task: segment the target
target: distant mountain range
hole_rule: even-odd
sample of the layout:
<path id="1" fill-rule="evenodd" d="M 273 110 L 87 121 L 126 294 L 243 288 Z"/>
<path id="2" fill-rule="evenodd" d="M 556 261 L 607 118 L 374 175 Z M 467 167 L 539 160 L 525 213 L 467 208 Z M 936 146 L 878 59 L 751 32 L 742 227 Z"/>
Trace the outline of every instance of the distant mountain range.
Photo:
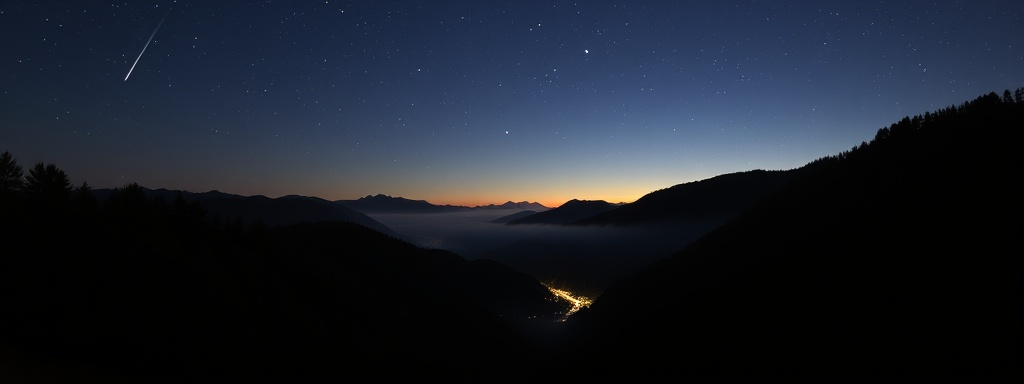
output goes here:
<path id="1" fill-rule="evenodd" d="M 419 214 L 459 212 L 477 210 L 502 209 L 516 209 L 542 211 L 550 209 L 536 202 L 509 202 L 499 205 L 490 204 L 490 205 L 473 207 L 446 205 L 435 205 L 423 200 L 413 200 L 400 197 L 394 197 L 382 194 L 366 196 L 355 200 L 338 200 L 334 202 L 360 212 L 369 214 L 392 213 L 400 213 Z"/>
<path id="2" fill-rule="evenodd" d="M 360 212 L 318 197 L 291 195 L 275 198 L 258 195 L 254 196 L 244 196 L 213 191 L 199 193 L 176 190 L 142 188 L 148 196 L 162 199 L 167 202 L 172 202 L 180 196 L 189 202 L 196 202 L 211 215 L 216 216 L 226 222 L 238 220 L 247 225 L 257 221 L 268 227 L 277 227 L 309 222 L 336 221 L 352 222 L 395 237 L 400 236 L 385 225 Z M 106 198 L 113 191 L 109 189 L 99 189 L 93 192 L 100 199 Z"/>
<path id="3" fill-rule="evenodd" d="M 536 202 L 528 202 L 526 201 L 516 202 L 509 201 L 499 205 L 491 204 L 472 207 L 472 209 L 483 210 L 500 210 L 517 209 L 541 211 L 552 209 Z"/>

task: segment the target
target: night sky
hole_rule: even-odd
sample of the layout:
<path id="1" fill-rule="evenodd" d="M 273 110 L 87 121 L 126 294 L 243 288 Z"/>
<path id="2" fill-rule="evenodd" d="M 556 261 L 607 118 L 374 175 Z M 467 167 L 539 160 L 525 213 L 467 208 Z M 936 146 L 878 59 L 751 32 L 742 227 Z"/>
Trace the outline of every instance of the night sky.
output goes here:
<path id="1" fill-rule="evenodd" d="M 473 205 L 527 200 L 555 206 L 573 198 L 629 202 L 655 190 L 724 173 L 760 169 L 791 169 L 871 139 L 876 130 L 907 116 L 958 104 L 989 92 L 1024 86 L 1024 1 L 496 1 L 127 1 L 0 1 L 0 151 L 10 151 L 26 169 L 36 162 L 56 163 L 78 185 L 84 180 L 95 188 L 118 187 L 134 181 L 146 187 L 273 196 L 295 194 L 343 200 L 381 193 L 445 204 Z"/>

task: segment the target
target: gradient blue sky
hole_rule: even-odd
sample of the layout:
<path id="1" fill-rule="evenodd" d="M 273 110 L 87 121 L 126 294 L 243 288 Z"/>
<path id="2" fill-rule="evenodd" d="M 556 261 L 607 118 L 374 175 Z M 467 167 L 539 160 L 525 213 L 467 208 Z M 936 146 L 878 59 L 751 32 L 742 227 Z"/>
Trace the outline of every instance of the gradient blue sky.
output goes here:
<path id="1" fill-rule="evenodd" d="M 960 103 L 985 93 L 1024 86 L 1024 1 L 215 1 L 116 1 L 0 1 L 0 151 L 9 150 L 24 167 L 41 161 L 56 163 L 79 185 L 83 180 L 100 189 L 135 182 L 147 187 L 276 196 L 295 194 L 345 200 L 380 193 L 446 204 L 472 205 L 527 200 L 554 206 L 572 198 L 630 202 L 651 191 L 724 173 L 757 169 L 790 169 L 871 139 L 877 129 L 905 117 Z M 127 81 L 126 75 L 158 24 L 159 29 Z"/>

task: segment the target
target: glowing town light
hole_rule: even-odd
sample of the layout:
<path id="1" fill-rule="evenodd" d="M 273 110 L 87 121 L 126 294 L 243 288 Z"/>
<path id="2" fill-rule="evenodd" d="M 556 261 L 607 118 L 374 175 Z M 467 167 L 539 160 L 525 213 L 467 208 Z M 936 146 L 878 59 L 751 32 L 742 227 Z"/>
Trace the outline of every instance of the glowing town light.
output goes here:
<path id="1" fill-rule="evenodd" d="M 544 284 L 547 289 L 559 298 L 565 300 L 573 306 L 569 310 L 559 321 L 565 321 L 570 316 L 585 307 L 589 307 L 592 303 L 592 300 L 583 296 L 577 296 L 568 291 L 554 288 L 546 284 Z"/>

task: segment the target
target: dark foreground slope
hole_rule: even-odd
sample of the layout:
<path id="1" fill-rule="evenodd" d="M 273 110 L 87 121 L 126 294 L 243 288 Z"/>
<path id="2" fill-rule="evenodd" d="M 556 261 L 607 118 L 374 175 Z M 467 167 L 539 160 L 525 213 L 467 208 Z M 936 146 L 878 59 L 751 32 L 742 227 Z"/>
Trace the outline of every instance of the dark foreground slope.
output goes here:
<path id="1" fill-rule="evenodd" d="M 1021 232 L 1022 161 L 1018 138 L 1024 123 L 1024 103 L 990 94 L 959 106 L 911 118 L 880 130 L 873 141 L 837 156 L 821 159 L 801 168 L 795 180 L 778 193 L 671 257 L 606 291 L 592 307 L 571 319 L 577 343 L 565 354 L 592 368 L 586 372 L 593 381 L 684 381 L 690 379 L 732 381 L 791 381 L 834 382 L 848 379 L 876 382 L 1017 382 L 1021 377 Z"/>
<path id="2" fill-rule="evenodd" d="M 140 186 L 129 186 L 114 192 L 107 200 L 89 199 L 87 193 L 70 196 L 47 196 L 27 191 L 18 196 L 4 196 L 4 248 L 0 264 L 0 382 L 66 381 L 186 382 L 256 382 L 347 381 L 368 382 L 529 380 L 527 373 L 539 357 L 521 331 L 534 322 L 552 323 L 566 307 L 533 278 L 492 262 L 470 262 L 450 252 L 422 249 L 367 228 L 347 222 L 312 223 L 274 228 L 233 226 L 209 221 L 197 204 L 170 204 L 146 197 Z"/>

